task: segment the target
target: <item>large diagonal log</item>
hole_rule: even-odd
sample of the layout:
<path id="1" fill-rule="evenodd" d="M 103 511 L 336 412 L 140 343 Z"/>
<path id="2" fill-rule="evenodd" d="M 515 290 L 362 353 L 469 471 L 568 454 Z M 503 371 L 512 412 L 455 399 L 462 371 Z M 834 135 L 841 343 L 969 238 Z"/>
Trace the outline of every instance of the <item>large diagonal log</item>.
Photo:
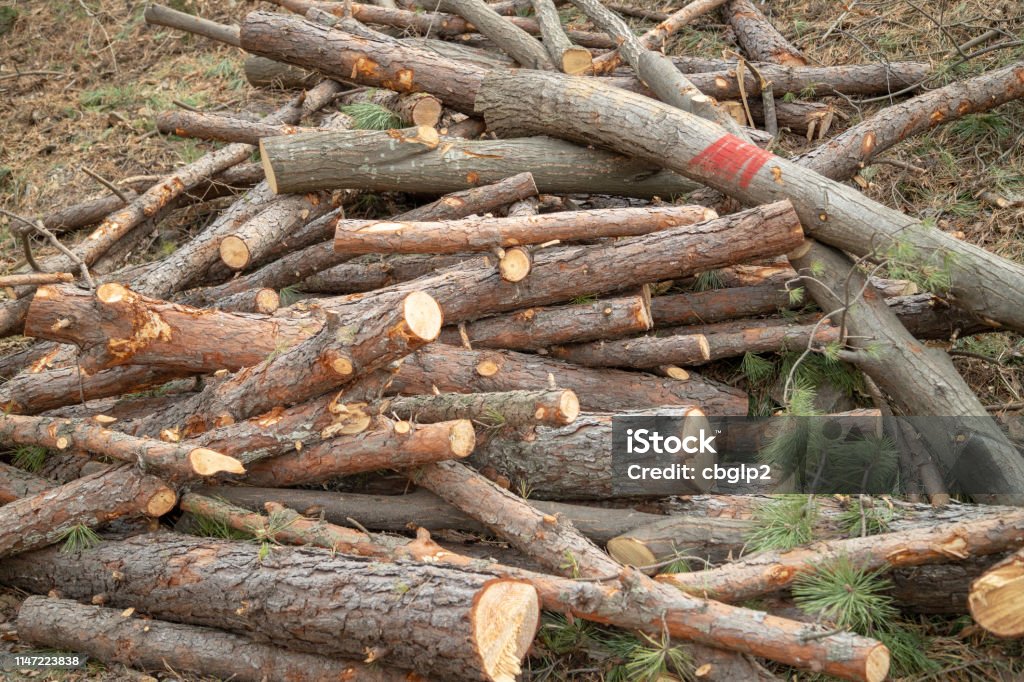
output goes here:
<path id="1" fill-rule="evenodd" d="M 818 239 L 856 255 L 880 258 L 898 250 L 911 267 L 943 269 L 949 271 L 949 294 L 959 305 L 1018 330 L 1024 330 L 1024 268 L 867 198 L 853 188 L 831 181 L 812 171 L 740 141 L 709 122 L 644 97 L 582 79 L 569 79 L 557 74 L 492 72 L 476 97 L 477 111 L 485 116 L 489 128 L 503 134 L 556 134 L 569 139 L 597 141 L 608 147 L 676 171 L 745 202 L 758 203 L 786 196 L 793 201 L 805 230 Z"/>

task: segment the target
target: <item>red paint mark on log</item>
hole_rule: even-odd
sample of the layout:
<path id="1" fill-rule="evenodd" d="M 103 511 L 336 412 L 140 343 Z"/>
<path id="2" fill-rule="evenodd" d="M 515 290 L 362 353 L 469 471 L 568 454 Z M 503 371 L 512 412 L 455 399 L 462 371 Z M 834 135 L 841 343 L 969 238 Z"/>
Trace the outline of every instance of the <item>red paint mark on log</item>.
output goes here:
<path id="1" fill-rule="evenodd" d="M 745 189 L 749 186 L 755 175 L 768 160 L 774 157 L 772 153 L 761 149 L 728 133 L 706 148 L 692 159 L 688 165 L 712 177 L 728 182 L 738 182 L 740 188 Z"/>

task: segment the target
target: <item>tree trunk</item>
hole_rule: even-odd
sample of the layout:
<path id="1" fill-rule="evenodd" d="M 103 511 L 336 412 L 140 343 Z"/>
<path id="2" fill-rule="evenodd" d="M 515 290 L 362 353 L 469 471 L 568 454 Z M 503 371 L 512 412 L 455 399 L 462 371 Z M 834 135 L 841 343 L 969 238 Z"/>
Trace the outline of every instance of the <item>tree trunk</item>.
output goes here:
<path id="1" fill-rule="evenodd" d="M 706 324 L 733 319 L 773 314 L 790 308 L 790 297 L 783 287 L 772 285 L 716 289 L 707 291 L 656 296 L 651 299 L 651 310 L 655 327 L 664 327 Z"/>
<path id="2" fill-rule="evenodd" d="M 472 424 L 466 419 L 428 424 L 413 425 L 406 422 L 394 422 L 384 419 L 377 428 L 354 435 L 331 438 L 289 454 L 257 462 L 248 467 L 245 481 L 253 485 L 268 487 L 286 487 L 314 483 L 321 483 L 343 476 L 386 468 L 403 469 L 441 460 L 466 457 L 474 450 L 475 438 Z"/>
<path id="3" fill-rule="evenodd" d="M 552 62 L 564 73 L 571 75 L 579 75 L 592 69 L 592 57 L 590 51 L 586 48 L 573 45 L 565 34 L 557 9 L 551 0 L 532 0 L 532 5 L 541 34 L 543 44 Z"/>
<path id="4" fill-rule="evenodd" d="M 523 66 L 532 69 L 552 70 L 552 64 L 544 47 L 530 35 L 495 12 L 482 0 L 438 0 L 438 9 L 458 15 L 471 22 L 475 28 Z"/>
<path id="5" fill-rule="evenodd" d="M 736 35 L 737 40 L 749 59 L 757 61 L 775 62 L 787 66 L 807 66 L 807 61 L 799 50 L 787 41 L 772 24 L 757 8 L 750 0 L 731 0 L 723 12 Z"/>
<path id="6" fill-rule="evenodd" d="M 342 95 L 340 101 L 345 104 L 368 102 L 384 107 L 396 115 L 408 126 L 421 126 L 436 127 L 442 114 L 442 104 L 440 100 L 432 95 L 425 93 L 413 93 L 403 94 L 385 90 L 372 90 Z"/>
<path id="7" fill-rule="evenodd" d="M 20 498 L 32 496 L 55 486 L 53 482 L 39 476 L 0 462 L 0 505 L 8 503 Z"/>
<path id="8" fill-rule="evenodd" d="M 124 617 L 120 610 L 80 604 L 72 600 L 33 596 L 23 602 L 18 613 L 17 625 L 19 641 L 36 647 L 77 652 L 109 665 L 116 664 L 147 671 L 160 672 L 170 668 L 178 672 L 227 678 L 241 682 L 260 682 L 269 678 L 294 682 L 316 682 L 329 679 L 341 680 L 353 676 L 368 682 L 408 682 L 408 673 L 375 665 L 371 666 L 354 660 L 341 660 L 319 655 L 294 652 L 215 629 L 175 623 L 148 618 Z"/>
<path id="9" fill-rule="evenodd" d="M 271 155 L 268 165 L 280 192 L 302 192 L 330 188 L 356 188 L 371 191 L 396 191 L 432 193 L 466 190 L 526 171 L 532 173 L 539 191 L 547 193 L 603 193 L 647 198 L 654 196 L 670 197 L 687 193 L 698 187 L 673 173 L 653 172 L 647 163 L 636 163 L 624 157 L 544 137 L 498 140 L 460 140 L 446 138 L 440 148 L 429 151 L 423 146 L 405 146 L 398 148 L 412 156 L 395 162 L 381 161 L 376 155 L 397 144 L 387 133 L 376 131 L 348 131 L 327 135 L 320 133 L 298 137 L 299 150 L 295 149 L 296 137 L 269 138 L 264 142 L 265 152 Z M 279 148 L 286 150 L 289 156 L 283 163 L 273 156 Z"/>
<path id="10" fill-rule="evenodd" d="M 478 113 L 484 113 L 489 128 L 501 134 L 556 132 L 565 137 L 600 142 L 614 148 L 683 173 L 744 202 L 764 202 L 786 195 L 792 199 L 804 227 L 811 235 L 858 256 L 876 252 L 880 249 L 912 253 L 907 266 L 949 269 L 949 294 L 962 306 L 1017 330 L 1024 330 L 1024 305 L 1012 292 L 1024 291 L 1024 268 L 953 237 L 864 197 L 861 193 L 722 133 L 722 129 L 679 111 L 641 97 L 598 86 L 585 79 L 568 79 L 555 75 L 521 71 L 513 74 L 491 73 L 476 98 Z M 600 117 L 601 126 L 592 125 L 595 116 Z"/>
<path id="11" fill-rule="evenodd" d="M 1024 636 L 1024 550 L 1020 550 L 991 568 L 971 584 L 968 601 L 971 615 L 979 625 L 998 637 L 1015 638 Z"/>
<path id="12" fill-rule="evenodd" d="M 530 308 L 466 323 L 464 328 L 445 328 L 439 340 L 444 343 L 461 345 L 463 332 L 472 347 L 535 351 L 557 344 L 614 338 L 647 331 L 651 328 L 650 299 L 642 295 L 597 300 L 593 302 L 561 306 Z"/>
<path id="13" fill-rule="evenodd" d="M 113 608 L 133 607 L 158 618 L 225 629 L 298 651 L 362 659 L 370 649 L 381 653 L 379 662 L 439 677 L 459 678 L 470 674 L 487 680 L 512 681 L 536 631 L 539 615 L 536 593 L 528 584 L 473 572 L 421 565 L 400 565 L 326 555 L 322 551 L 280 547 L 261 558 L 254 544 L 192 538 L 166 533 L 105 542 L 78 555 L 73 563 L 52 549 L 0 564 L 2 581 L 40 594 L 55 588 L 70 598 L 86 599 L 99 592 L 109 593 Z M 120 579 L 111 577 L 113 567 L 121 567 Z"/>
<path id="14" fill-rule="evenodd" d="M 238 460 L 210 449 L 139 438 L 105 428 L 94 421 L 57 419 L 56 418 L 4 415 L 0 417 L 0 440 L 22 444 L 42 446 L 52 450 L 62 451 L 73 448 L 107 456 L 119 460 L 138 464 L 144 469 L 153 469 L 180 480 L 198 476 L 209 476 L 220 472 L 243 473 L 244 469 Z"/>
<path id="15" fill-rule="evenodd" d="M 639 567 L 648 567 L 678 558 L 686 564 L 689 570 L 700 570 L 702 562 L 720 563 L 729 559 L 742 547 L 754 526 L 753 522 L 723 518 L 705 518 L 672 516 L 631 530 L 608 541 L 607 550 L 612 557 L 624 565 Z"/>
<path id="16" fill-rule="evenodd" d="M 575 393 L 566 389 L 463 394 L 459 393 L 443 393 L 438 395 L 398 397 L 384 400 L 376 410 L 381 414 L 395 414 L 398 418 L 416 423 L 433 423 L 459 419 L 470 420 L 488 425 L 517 426 L 536 424 L 559 426 L 572 423 L 579 414 L 579 402 Z"/>
<path id="17" fill-rule="evenodd" d="M 522 217 L 470 217 L 455 221 L 414 222 L 406 221 L 343 220 L 337 223 L 334 245 L 336 252 L 354 254 L 381 253 L 411 253 L 444 254 L 485 251 L 501 247 L 545 243 L 553 240 L 574 241 L 611 237 L 639 236 L 681 225 L 689 225 L 717 218 L 717 213 L 703 206 L 678 206 L 598 209 L 583 211 L 567 211 Z"/>
<path id="18" fill-rule="evenodd" d="M 127 515 L 143 514 L 153 517 L 160 517 L 174 508 L 177 500 L 176 493 L 161 480 L 141 473 L 133 466 L 114 467 L 9 503 L 0 508 L 0 557 L 6 557 L 51 545 L 64 539 L 79 526 L 95 527 Z M 63 562 L 70 568 L 74 569 L 74 562 Z"/>
<path id="19" fill-rule="evenodd" d="M 694 407 L 663 408 L 611 414 L 583 414 L 569 425 L 558 427 L 534 426 L 519 429 L 509 428 L 489 434 L 475 449 L 469 461 L 479 470 L 490 468 L 509 479 L 514 490 L 529 491 L 528 496 L 540 499 L 568 500 L 577 499 L 610 499 L 620 497 L 665 497 L 663 488 L 652 488 L 649 481 L 635 481 L 623 475 L 615 466 L 612 453 L 612 417 L 675 417 L 679 423 L 677 436 L 681 439 L 710 430 L 703 411 Z M 698 471 L 715 464 L 716 458 L 713 453 L 702 453 L 692 456 L 681 454 L 672 461 L 696 467 Z M 707 484 L 703 479 L 678 481 L 678 494 L 706 492 Z"/>
<path id="20" fill-rule="evenodd" d="M 480 256 L 462 255 L 410 255 L 402 254 L 391 256 L 371 255 L 333 266 L 301 281 L 298 285 L 299 290 L 309 293 L 340 294 L 361 293 L 426 276 Z"/>
<path id="21" fill-rule="evenodd" d="M 923 526 L 913 530 L 876 535 L 860 538 L 826 541 L 783 552 L 766 551 L 714 568 L 696 572 L 660 575 L 659 580 L 694 594 L 704 595 L 725 602 L 738 602 L 788 588 L 799 576 L 812 573 L 823 563 L 843 557 L 848 558 L 863 570 L 873 570 L 885 567 L 904 567 L 961 560 L 974 556 L 1004 552 L 1017 546 L 1024 528 L 1024 510 L 1008 513 L 999 512 L 980 519 L 952 525 L 943 523 L 932 527 Z"/>
<path id="22" fill-rule="evenodd" d="M 165 384 L 171 380 L 187 376 L 186 372 L 155 367 L 130 365 L 101 371 L 91 375 L 80 373 L 77 367 L 63 368 L 34 373 L 22 373 L 0 385 L 0 408 L 12 414 L 34 414 L 81 402 L 149 389 Z"/>

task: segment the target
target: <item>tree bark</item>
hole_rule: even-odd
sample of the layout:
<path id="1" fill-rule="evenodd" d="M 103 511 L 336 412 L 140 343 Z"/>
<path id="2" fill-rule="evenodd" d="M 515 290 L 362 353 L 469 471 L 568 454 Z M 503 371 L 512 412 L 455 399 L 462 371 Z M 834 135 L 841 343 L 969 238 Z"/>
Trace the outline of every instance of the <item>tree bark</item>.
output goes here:
<path id="1" fill-rule="evenodd" d="M 561 306 L 530 308 L 470 322 L 460 329 L 449 327 L 442 331 L 440 342 L 461 345 L 463 332 L 472 347 L 535 351 L 557 344 L 614 338 L 647 331 L 651 328 L 650 299 L 643 295 L 598 300 L 594 302 Z"/>
<path id="2" fill-rule="evenodd" d="M 138 464 L 145 470 L 153 469 L 178 480 L 202 476 L 209 476 L 220 472 L 243 473 L 244 469 L 238 460 L 210 449 L 139 438 L 105 428 L 95 421 L 61 419 L 42 417 L 3 415 L 0 419 L 0 440 L 29 445 L 38 445 L 53 450 L 61 451 L 73 448 L 107 456 L 119 460 Z"/>
<path id="3" fill-rule="evenodd" d="M 19 638 L 22 642 L 38 647 L 77 652 L 110 665 L 118 664 L 137 669 L 156 672 L 170 668 L 176 671 L 227 678 L 241 682 L 260 682 L 269 678 L 299 682 L 306 682 L 353 677 L 370 682 L 408 682 L 407 673 L 393 669 L 367 665 L 355 660 L 341 660 L 319 655 L 295 652 L 211 628 L 200 627 L 147 618 L 124 617 L 120 610 L 80 604 L 72 600 L 33 596 L 23 602 L 18 613 L 17 625 Z"/>
<path id="4" fill-rule="evenodd" d="M 210 38 L 216 41 L 237 47 L 240 47 L 238 27 L 220 24 L 183 12 L 178 11 L 158 4 L 147 5 L 144 15 L 146 23 L 154 25 L 159 25 Z"/>
<path id="5" fill-rule="evenodd" d="M 512 74 L 491 73 L 477 97 L 477 111 L 484 114 L 490 128 L 502 134 L 557 132 L 564 137 L 601 142 L 615 149 L 671 168 L 745 202 L 763 202 L 785 195 L 792 199 L 804 227 L 812 236 L 856 255 L 875 253 L 880 249 L 911 251 L 910 267 L 949 267 L 949 295 L 962 306 L 1018 330 L 1024 329 L 1024 306 L 1012 292 L 1024 291 L 1024 268 L 870 200 L 852 188 L 827 179 L 803 167 L 736 140 L 712 124 L 644 98 L 597 86 L 588 81 L 522 71 Z M 591 124 L 594 116 L 600 116 L 600 125 Z"/>
<path id="6" fill-rule="evenodd" d="M 432 95 L 425 93 L 413 93 L 405 94 L 397 93 L 386 90 L 372 90 L 343 95 L 340 99 L 343 104 L 350 104 L 361 102 L 368 102 L 382 106 L 396 115 L 408 126 L 421 126 L 436 127 L 442 114 L 442 104 L 440 100 Z"/>
<path id="7" fill-rule="evenodd" d="M 471 22 L 475 28 L 523 66 L 532 69 L 552 70 L 552 63 L 544 47 L 530 35 L 495 12 L 482 0 L 439 0 L 438 9 L 458 15 Z"/>
<path id="8" fill-rule="evenodd" d="M 253 288 L 253 289 L 228 296 L 217 302 L 213 307 L 226 312 L 249 313 L 269 315 L 277 311 L 280 306 L 280 296 L 275 290 L 268 288 Z"/>
<path id="9" fill-rule="evenodd" d="M 586 48 L 573 45 L 566 35 L 556 8 L 552 0 L 532 0 L 532 6 L 541 33 L 543 44 L 552 62 L 564 73 L 571 75 L 579 75 L 592 69 L 592 57 L 590 51 Z"/>
<path id="10" fill-rule="evenodd" d="M 753 522 L 723 518 L 705 518 L 672 516 L 631 530 L 608 541 L 607 549 L 612 558 L 624 565 L 639 567 L 648 567 L 678 558 L 685 562 L 691 570 L 699 570 L 702 562 L 720 563 L 729 559 L 743 546 L 753 526 Z M 651 573 L 657 569 L 648 569 Z"/>
<path id="11" fill-rule="evenodd" d="M 383 418 L 377 428 L 351 436 L 328 438 L 312 446 L 271 459 L 257 462 L 248 467 L 245 481 L 253 485 L 267 487 L 286 487 L 314 483 L 322 483 L 342 476 L 385 468 L 402 469 L 442 460 L 465 457 L 473 451 L 475 439 L 472 423 L 464 419 L 428 424 L 412 425 L 406 422 L 394 423 Z"/>
<path id="12" fill-rule="evenodd" d="M 156 122 L 157 129 L 162 133 L 175 135 L 181 137 L 190 137 L 231 142 L 239 142 L 251 145 L 257 145 L 262 137 L 280 136 L 312 131 L 317 129 L 281 123 L 274 123 L 263 121 L 252 121 L 228 115 L 181 110 L 177 111 L 163 112 L 157 115 Z"/>
<path id="13" fill-rule="evenodd" d="M 382 414 L 394 414 L 399 418 L 417 423 L 433 423 L 458 419 L 504 426 L 520 426 L 534 424 L 558 426 L 572 423 L 579 414 L 579 402 L 575 393 L 566 389 L 463 394 L 459 393 L 443 393 L 438 395 L 398 397 L 384 400 L 376 410 Z"/>
<path id="14" fill-rule="evenodd" d="M 962 560 L 969 557 L 1004 552 L 1015 547 L 1024 531 L 1024 511 L 998 512 L 976 520 L 951 525 L 945 524 L 859 538 L 824 541 L 784 552 L 771 551 L 763 552 L 711 569 L 689 573 L 659 575 L 659 580 L 695 594 L 700 594 L 725 602 L 736 602 L 788 588 L 797 577 L 811 573 L 824 562 L 846 557 L 864 570 L 873 570 L 885 567 L 903 567 Z"/>
<path id="15" fill-rule="evenodd" d="M 0 505 L 8 503 L 20 498 L 32 496 L 55 486 L 56 484 L 46 479 L 6 464 L 0 462 Z"/>
<path id="16" fill-rule="evenodd" d="M 34 273 L 19 274 L 0 276 L 0 287 L 33 286 L 61 283 L 67 283 L 71 282 L 75 279 L 75 275 L 65 272 L 32 272 Z"/>
<path id="17" fill-rule="evenodd" d="M 175 507 L 177 494 L 161 480 L 141 473 L 134 467 L 124 466 L 99 472 L 9 503 L 0 508 L 0 557 L 8 557 L 59 542 L 77 526 L 95 527 L 127 515 L 143 514 L 153 517 L 160 517 Z M 66 562 L 70 568 L 74 566 L 74 562 Z"/>
<path id="18" fill-rule="evenodd" d="M 363 659 L 367 649 L 383 652 L 380 662 L 427 675 L 457 678 L 468 674 L 491 680 L 512 681 L 538 626 L 539 611 L 535 590 L 527 584 L 484 574 L 423 565 L 400 565 L 326 555 L 320 550 L 277 547 L 261 559 L 254 544 L 192 538 L 165 533 L 106 542 L 79 554 L 73 563 L 51 549 L 4 562 L 0 569 L 3 581 L 37 593 L 56 588 L 70 598 L 86 599 L 99 592 L 109 593 L 113 608 L 134 607 L 157 618 L 224 629 L 297 651 Z M 112 577 L 112 567 L 123 568 L 122 578 Z"/>
<path id="19" fill-rule="evenodd" d="M 87 400 L 109 397 L 160 386 L 171 380 L 187 376 L 186 372 L 155 367 L 128 365 L 86 375 L 74 367 L 47 370 L 37 373 L 21 373 L 0 386 L 0 408 L 12 414 L 34 414 Z"/>
<path id="20" fill-rule="evenodd" d="M 304 89 L 315 86 L 322 77 L 319 73 L 310 71 L 264 57 L 254 56 L 247 56 L 243 64 L 245 78 L 252 87 L 264 87 L 280 89 Z"/>
<path id="21" fill-rule="evenodd" d="M 674 173 L 653 172 L 648 164 L 633 162 L 623 157 L 544 137 L 498 140 L 458 140 L 447 137 L 438 149 L 410 145 L 399 148 L 411 155 L 403 160 L 387 162 L 376 156 L 397 143 L 387 133 L 376 131 L 352 131 L 299 137 L 300 149 L 295 149 L 294 138 L 266 138 L 264 152 L 270 154 L 269 167 L 280 192 L 301 192 L 335 188 L 432 193 L 466 190 L 527 171 L 531 172 L 539 191 L 546 193 L 603 193 L 648 198 L 653 196 L 670 197 L 687 193 L 697 187 Z M 273 156 L 280 148 L 290 155 L 282 162 Z"/>
<path id="22" fill-rule="evenodd" d="M 326 193 L 310 193 L 277 197 L 262 208 L 259 213 L 238 226 L 231 234 L 223 236 L 218 245 L 220 260 L 229 268 L 236 271 L 247 268 L 259 261 L 278 243 L 288 235 L 311 220 L 331 213 L 335 207 Z"/>
<path id="23" fill-rule="evenodd" d="M 773 314 L 790 308 L 790 298 L 784 287 L 773 285 L 716 289 L 707 291 L 656 296 L 651 299 L 651 309 L 654 325 L 660 327 L 706 324 L 733 319 Z"/>
<path id="24" fill-rule="evenodd" d="M 345 294 L 366 292 L 429 275 L 481 256 L 463 255 L 459 254 L 434 256 L 417 254 L 413 255 L 402 254 L 390 256 L 373 255 L 355 259 L 323 270 L 301 281 L 298 285 L 299 289 L 307 293 Z"/>
<path id="25" fill-rule="evenodd" d="M 584 211 L 567 211 L 523 217 L 470 217 L 455 221 L 414 222 L 406 221 L 342 220 L 337 223 L 334 244 L 335 251 L 353 254 L 382 253 L 412 253 L 445 254 L 491 250 L 495 248 L 548 242 L 553 240 L 573 241 L 610 237 L 639 236 L 681 225 L 689 225 L 717 218 L 718 214 L 704 206 L 677 206 L 599 209 Z"/>
<path id="26" fill-rule="evenodd" d="M 724 11 L 740 45 L 748 57 L 753 60 L 779 63 L 785 66 L 807 66 L 807 61 L 799 50 L 788 42 L 750 0 L 730 0 Z"/>
<path id="27" fill-rule="evenodd" d="M 979 625 L 998 637 L 1015 638 L 1024 635 L 1024 551 L 1020 549 L 1010 556 L 989 569 L 971 584 L 968 601 L 971 615 Z"/>
<path id="28" fill-rule="evenodd" d="M 1024 505 L 1024 461 L 1019 450 L 1010 443 L 958 373 L 945 352 L 921 344 L 900 324 L 899 320 L 845 255 L 836 250 L 809 240 L 804 247 L 789 256 L 798 273 L 807 273 L 803 283 L 822 309 L 840 311 L 845 308 L 843 324 L 849 337 L 841 340 L 849 349 L 840 355 L 869 375 L 882 390 L 889 394 L 905 415 L 945 417 L 928 426 L 929 433 L 922 434 L 929 442 L 929 449 L 966 491 L 982 499 L 1012 501 Z M 971 446 L 957 447 L 966 434 L 972 434 Z"/>
<path id="29" fill-rule="evenodd" d="M 568 346 L 557 346 L 550 349 L 551 355 L 556 358 L 588 367 L 629 367 L 641 369 L 656 367 L 667 364 L 689 366 L 706 364 L 712 360 L 709 338 L 703 334 L 696 333 L 663 337 L 644 337 L 606 341 L 598 341 Z"/>

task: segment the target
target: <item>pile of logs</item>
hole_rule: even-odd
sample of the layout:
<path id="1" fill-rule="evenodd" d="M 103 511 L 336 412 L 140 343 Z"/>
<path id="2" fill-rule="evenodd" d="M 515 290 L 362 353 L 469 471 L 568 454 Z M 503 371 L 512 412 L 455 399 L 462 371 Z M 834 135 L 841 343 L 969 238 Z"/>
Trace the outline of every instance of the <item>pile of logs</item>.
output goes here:
<path id="1" fill-rule="evenodd" d="M 932 68 L 920 63 L 812 66 L 748 0 L 694 0 L 640 36 L 599 0 L 570 0 L 593 30 L 565 30 L 552 0 L 444 0 L 438 5 L 275 0 L 282 12 L 253 11 L 233 27 L 152 5 L 146 21 L 239 47 L 252 86 L 297 91 L 269 115 L 169 112 L 157 118 L 160 131 L 227 143 L 149 186 L 134 186 L 11 227 L 26 242 L 34 231 L 75 245 L 2 279 L 10 296 L 0 304 L 0 330 L 38 340 L 0 360 L 0 439 L 14 450 L 46 448 L 47 456 L 34 472 L 0 462 L 0 584 L 32 593 L 9 628 L 23 645 L 79 652 L 111 664 L 249 680 L 424 679 L 514 681 L 522 672 L 544 610 L 686 643 L 702 680 L 770 679 L 788 666 L 857 681 L 885 679 L 891 656 L 877 639 L 796 617 L 790 608 L 755 610 L 738 605 L 760 597 L 784 598 L 794 581 L 831 557 L 848 556 L 870 569 L 892 569 L 901 607 L 918 612 L 967 613 L 1000 637 L 1024 635 L 1024 462 L 1019 451 L 958 374 L 940 341 L 999 330 L 1024 331 L 1024 268 L 867 198 L 848 182 L 892 145 L 933 126 L 1024 96 L 1024 63 L 915 95 Z M 748 394 L 714 377 L 714 363 L 743 355 L 829 347 L 868 378 L 881 413 L 972 419 L 988 438 L 952 481 L 940 462 L 919 463 L 907 483 L 939 502 L 950 483 L 988 492 L 983 505 L 895 503 L 900 512 L 884 534 L 850 539 L 827 529 L 819 542 L 787 551 L 744 554 L 758 498 L 710 497 L 693 484 L 670 516 L 630 508 L 613 478 L 612 425 L 615 415 L 672 415 L 697 426 L 708 416 L 746 416 Z M 206 227 L 162 260 L 124 266 L 156 223 L 179 207 L 234 196 Z M 727 61 L 665 56 L 663 48 L 681 28 L 709 12 L 722 12 L 746 57 Z M 818 94 L 910 96 L 832 137 L 836 105 L 783 98 L 810 89 Z M 877 278 L 877 267 L 897 258 L 905 270 L 945 268 L 942 292 L 921 294 L 911 282 Z M 338 104 L 384 107 L 406 127 L 365 131 Z M 349 217 L 361 195 L 391 191 L 406 211 L 360 219 Z M 775 136 L 794 133 L 825 140 L 805 156 L 788 160 L 767 150 Z M 690 573 L 655 575 L 683 547 L 707 566 Z M 199 537 L 203 521 L 259 541 Z M 712 270 L 725 286 L 703 292 L 684 285 Z M 505 544 L 437 543 L 453 530 Z M 100 543 L 68 550 L 69 539 L 105 526 Z M 794 313 L 798 286 L 824 312 Z M 826 526 L 846 502 L 824 499 Z M 67 233 L 93 226 L 80 241 Z"/>

